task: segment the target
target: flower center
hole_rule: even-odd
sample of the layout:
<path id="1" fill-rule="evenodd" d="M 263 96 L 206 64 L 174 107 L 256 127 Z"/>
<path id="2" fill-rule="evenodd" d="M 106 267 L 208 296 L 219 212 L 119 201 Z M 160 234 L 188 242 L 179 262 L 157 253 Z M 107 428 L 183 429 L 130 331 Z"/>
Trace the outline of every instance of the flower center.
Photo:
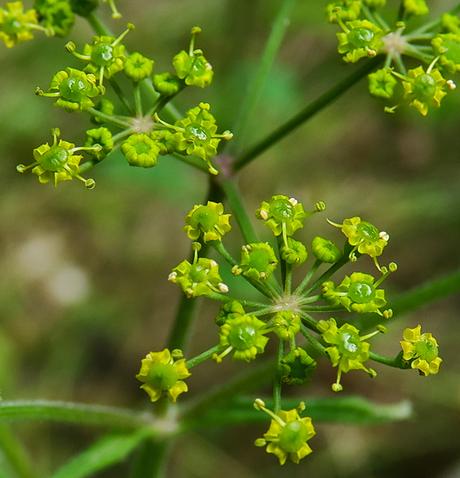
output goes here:
<path id="1" fill-rule="evenodd" d="M 207 275 L 208 277 L 209 270 L 201 265 L 199 264 L 194 264 L 191 268 L 189 274 L 190 280 L 194 283 L 199 283 L 206 282 L 208 278 Z"/>
<path id="2" fill-rule="evenodd" d="M 438 346 L 431 341 L 427 340 L 416 342 L 415 346 L 415 350 L 418 356 L 425 360 L 429 362 L 436 358 L 438 355 Z"/>
<path id="3" fill-rule="evenodd" d="M 308 430 L 305 424 L 301 420 L 297 420 L 288 423 L 284 426 L 279 436 L 279 445 L 285 452 L 290 453 L 294 453 L 300 450 L 307 440 L 309 436 Z"/>
<path id="4" fill-rule="evenodd" d="M 447 50 L 443 55 L 449 60 L 455 63 L 456 64 L 460 64 L 460 45 L 458 42 L 450 40 L 445 40 L 443 44 L 443 45 Z"/>
<path id="5" fill-rule="evenodd" d="M 62 169 L 67 162 L 69 158 L 69 152 L 65 148 L 58 146 L 52 146 L 50 150 L 45 153 L 40 159 L 39 162 L 43 169 L 49 171 L 56 172 Z"/>
<path id="6" fill-rule="evenodd" d="M 150 153 L 151 149 L 150 145 L 143 141 L 142 141 L 135 143 L 134 147 L 138 155 L 146 154 Z"/>
<path id="7" fill-rule="evenodd" d="M 157 363 L 152 366 L 148 374 L 147 381 L 150 384 L 155 388 L 162 390 L 167 390 L 171 388 L 177 381 L 179 377 L 175 368 L 172 364 L 167 364 Z"/>
<path id="8" fill-rule="evenodd" d="M 114 50 L 112 46 L 108 43 L 102 43 L 93 47 L 91 54 L 91 58 L 92 62 L 99 66 L 107 66 L 114 58 Z"/>
<path id="9" fill-rule="evenodd" d="M 238 325 L 232 327 L 229 333 L 228 337 L 228 341 L 231 346 L 237 350 L 243 351 L 248 349 L 252 347 L 256 344 L 257 332 L 256 328 L 252 325 L 246 324 Z"/>
<path id="10" fill-rule="evenodd" d="M 186 128 L 186 131 L 190 137 L 191 135 L 192 139 L 195 139 L 204 142 L 208 140 L 208 135 L 205 129 L 198 125 L 194 125 L 192 124 Z"/>
<path id="11" fill-rule="evenodd" d="M 260 272 L 265 272 L 270 264 L 270 260 L 265 250 L 252 250 L 249 255 L 248 266 L 255 269 Z"/>
<path id="12" fill-rule="evenodd" d="M 288 219 L 293 219 L 295 212 L 294 207 L 288 200 L 282 199 L 277 199 L 273 201 L 270 208 L 270 211 L 274 219 L 279 222 L 284 222 Z"/>
<path id="13" fill-rule="evenodd" d="M 383 37 L 383 51 L 392 57 L 396 57 L 404 53 L 407 47 L 407 42 L 401 34 L 397 32 L 392 32 Z"/>
<path id="14" fill-rule="evenodd" d="M 349 333 L 350 332 L 345 332 L 340 335 L 341 342 L 339 346 L 342 350 L 341 351 L 347 355 L 354 354 L 359 351 L 360 347 L 360 340 L 358 335 Z"/>
<path id="15" fill-rule="evenodd" d="M 70 76 L 70 77 L 61 82 L 59 89 L 62 97 L 67 100 L 78 102 L 83 98 L 87 85 L 82 79 Z"/>
<path id="16" fill-rule="evenodd" d="M 374 38 L 375 36 L 374 32 L 366 28 L 355 28 L 349 32 L 348 37 L 349 42 L 355 49 L 367 47 Z"/>
<path id="17" fill-rule="evenodd" d="M 379 232 L 377 228 L 373 225 L 367 222 L 363 221 L 357 225 L 357 231 L 363 240 L 375 241 L 379 239 Z"/>
<path id="18" fill-rule="evenodd" d="M 436 91 L 436 81 L 430 74 L 426 73 L 421 75 L 414 80 L 413 88 L 414 96 L 418 99 L 425 101 L 431 100 L 435 95 Z"/>
<path id="19" fill-rule="evenodd" d="M 7 19 L 4 23 L 2 27 L 3 31 L 7 34 L 12 35 L 14 35 L 20 32 L 22 28 L 22 24 L 18 19 L 13 17 L 14 18 Z"/>
<path id="20" fill-rule="evenodd" d="M 218 224 L 219 216 L 216 211 L 212 208 L 208 206 L 201 206 L 192 216 L 192 221 L 196 223 L 196 225 L 207 231 L 212 229 Z"/>
<path id="21" fill-rule="evenodd" d="M 349 298 L 354 302 L 360 304 L 364 304 L 370 302 L 373 298 L 375 293 L 374 288 L 370 285 L 366 283 L 362 282 L 354 282 L 349 286 L 348 293 Z"/>

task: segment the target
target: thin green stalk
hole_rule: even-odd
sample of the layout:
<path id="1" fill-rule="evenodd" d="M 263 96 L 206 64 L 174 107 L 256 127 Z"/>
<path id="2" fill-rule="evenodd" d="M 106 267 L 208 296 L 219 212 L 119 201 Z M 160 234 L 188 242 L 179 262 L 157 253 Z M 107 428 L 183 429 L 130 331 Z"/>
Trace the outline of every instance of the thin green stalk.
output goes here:
<path id="1" fill-rule="evenodd" d="M 128 129 L 114 135 L 113 136 L 112 138 L 114 143 L 116 143 L 120 140 L 124 139 L 125 137 L 129 136 L 134 133 L 134 130 L 132 128 L 128 128 Z"/>
<path id="2" fill-rule="evenodd" d="M 271 373 L 275 369 L 275 364 L 273 360 L 265 360 L 250 368 L 245 367 L 245 370 L 226 383 L 218 384 L 200 396 L 190 401 L 183 406 L 181 416 L 183 420 L 183 424 L 185 428 L 190 427 L 192 423 L 199 423 L 200 415 L 206 412 L 209 408 L 214 407 L 220 403 L 230 400 L 237 394 L 241 392 L 256 388 L 260 385 L 266 382 Z"/>
<path id="3" fill-rule="evenodd" d="M 226 260 L 229 265 L 234 266 L 238 264 L 238 263 L 227 250 L 221 241 L 213 241 L 213 246 L 218 253 Z"/>
<path id="4" fill-rule="evenodd" d="M 85 111 L 87 111 L 92 115 L 100 119 L 104 122 L 113 124 L 124 129 L 130 128 L 131 124 L 127 121 L 120 119 L 117 117 L 113 115 L 108 115 L 100 111 L 93 108 L 89 108 Z"/>
<path id="5" fill-rule="evenodd" d="M 334 274 L 337 271 L 346 264 L 349 260 L 349 256 L 345 253 L 339 261 L 334 264 L 322 274 L 304 294 L 308 295 L 317 288 L 321 286 L 321 284 Z"/>
<path id="6" fill-rule="evenodd" d="M 289 295 L 291 294 L 292 286 L 292 265 L 290 264 L 286 264 L 286 275 L 284 289 L 285 294 Z"/>
<path id="7" fill-rule="evenodd" d="M 79 167 L 79 171 L 78 171 L 80 175 L 90 170 L 96 165 L 100 162 L 100 161 L 93 159 L 85 161 L 83 164 L 82 163 Z"/>
<path id="8" fill-rule="evenodd" d="M 134 429 L 148 426 L 152 426 L 153 432 L 152 417 L 148 414 L 142 413 L 120 408 L 105 406 L 57 401 L 39 400 L 23 401 L 20 400 L 16 401 L 6 401 L 0 402 L 0 419 L 4 422 L 9 422 L 37 420 L 43 421 L 44 420 L 65 423 L 71 423 L 79 425 L 89 425 L 121 429 Z"/>
<path id="9" fill-rule="evenodd" d="M 172 153 L 170 156 L 192 167 L 208 174 L 208 167 L 204 161 L 197 157 L 193 156 L 185 156 L 178 153 Z"/>
<path id="10" fill-rule="evenodd" d="M 227 200 L 239 226 L 244 239 L 248 243 L 258 242 L 257 236 L 248 215 L 236 182 L 231 178 L 226 178 L 219 181 L 219 185 L 224 192 Z"/>
<path id="11" fill-rule="evenodd" d="M 306 312 L 330 312 L 345 311 L 344 307 L 340 306 L 321 305 L 322 306 L 310 306 L 302 307 L 302 310 Z"/>
<path id="12" fill-rule="evenodd" d="M 120 101 L 129 113 L 130 115 L 134 115 L 134 111 L 132 107 L 121 88 L 118 83 L 114 78 L 112 78 L 108 80 L 108 81 L 110 85 L 119 99 Z"/>
<path id="13" fill-rule="evenodd" d="M 369 358 L 374 361 L 392 367 L 401 369 L 405 369 L 411 366 L 406 364 L 402 361 L 402 353 L 400 353 L 395 357 L 388 357 L 380 355 L 374 352 L 369 352 Z"/>
<path id="14" fill-rule="evenodd" d="M 318 329 L 316 320 L 307 313 L 302 311 L 301 312 L 300 314 L 303 321 L 304 321 L 308 328 L 309 328 L 313 331 L 318 332 Z"/>
<path id="15" fill-rule="evenodd" d="M 222 350 L 222 346 L 221 345 L 217 345 L 213 347 L 190 359 L 186 361 L 187 368 L 192 368 L 202 363 L 210 358 L 216 353 L 220 352 Z"/>
<path id="16" fill-rule="evenodd" d="M 232 130 L 238 141 L 230 144 L 230 150 L 233 151 L 239 146 L 243 144 L 244 139 L 250 117 L 261 96 L 268 77 L 281 45 L 288 26 L 293 8 L 295 4 L 295 0 L 283 0 L 280 8 L 274 21 L 262 55 L 255 76 L 247 90 L 235 125 Z"/>
<path id="17" fill-rule="evenodd" d="M 324 355 L 326 354 L 326 350 L 325 348 L 318 339 L 316 339 L 304 325 L 301 325 L 301 332 L 304 337 L 309 341 L 312 346 L 319 354 Z"/>
<path id="18" fill-rule="evenodd" d="M 282 380 L 281 371 L 281 361 L 284 355 L 284 342 L 280 338 L 278 349 L 276 367 L 276 371 L 274 379 L 273 391 L 274 411 L 276 413 L 280 411 L 281 407 Z"/>
<path id="19" fill-rule="evenodd" d="M 98 35 L 107 36 L 113 36 L 113 33 L 96 14 L 95 12 L 91 12 L 88 16 L 85 17 L 88 22 L 93 29 Z"/>
<path id="20" fill-rule="evenodd" d="M 315 261 L 311 268 L 307 273 L 303 280 L 295 290 L 293 295 L 301 295 L 310 282 L 313 276 L 322 263 L 321 261 L 317 260 L 315 260 Z"/>
<path id="21" fill-rule="evenodd" d="M 234 164 L 235 170 L 239 170 L 251 162 L 268 149 L 280 141 L 332 103 L 374 69 L 384 60 L 379 56 L 364 63 L 364 65 L 357 69 L 348 77 L 340 81 L 328 91 L 309 104 L 301 111 L 285 123 L 272 132 L 264 139 L 238 156 L 237 157 Z"/>
<path id="22" fill-rule="evenodd" d="M 133 87 L 133 91 L 135 107 L 135 112 L 137 117 L 142 117 L 143 115 L 142 97 L 139 83 L 136 82 Z"/>

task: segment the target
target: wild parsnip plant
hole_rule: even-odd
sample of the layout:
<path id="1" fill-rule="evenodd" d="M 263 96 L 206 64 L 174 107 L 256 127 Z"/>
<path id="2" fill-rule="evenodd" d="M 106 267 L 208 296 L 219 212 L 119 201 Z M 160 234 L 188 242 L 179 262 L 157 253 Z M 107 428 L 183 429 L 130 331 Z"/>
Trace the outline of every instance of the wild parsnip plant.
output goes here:
<path id="1" fill-rule="evenodd" d="M 255 212 L 248 215 L 236 182 L 236 173 L 368 75 L 370 93 L 393 102 L 387 111 L 395 112 L 395 104 L 407 103 L 425 116 L 456 85 L 451 77 L 460 69 L 460 6 L 425 24 L 415 20 L 430 13 L 424 0 L 403 0 L 397 13 L 383 0 L 344 0 L 327 4 L 327 18 L 338 26 L 338 50 L 346 62 L 365 61 L 363 68 L 355 71 L 247 151 L 237 143 L 280 46 L 295 0 L 282 0 L 256 76 L 248 90 L 234 133 L 220 129 L 208 103 L 201 102 L 183 114 L 176 109 L 172 100 L 190 87 L 205 88 L 212 82 L 214 71 L 203 50 L 197 47 L 201 28 L 193 26 L 189 45 L 173 57 L 170 70 L 163 72 L 152 58 L 126 47 L 133 24 L 115 24 L 115 35 L 97 17 L 98 1 L 38 0 L 29 8 L 22 2 L 10 2 L 0 8 L 0 38 L 8 48 L 32 39 L 35 33 L 62 36 L 70 35 L 76 14 L 86 18 L 96 33 L 84 46 L 68 41 L 69 63 L 57 72 L 51 72 L 49 85 L 37 87 L 36 94 L 73 114 L 86 114 L 90 122 L 83 145 L 73 144 L 68 131 L 62 137 L 59 128 L 52 129 L 52 139 L 34 149 L 30 162 L 17 166 L 19 173 L 31 172 L 40 182 L 62 187 L 59 183 L 76 179 L 92 190 L 96 182 L 87 174 L 119 148 L 130 167 L 161 167 L 161 162 L 177 159 L 209 175 L 211 188 L 205 202 L 192 206 L 185 218 L 184 232 L 191 241 L 191 256 L 172 268 L 168 279 L 184 292 L 168 342 L 163 350 L 145 351 L 137 377 L 152 404 L 149 413 L 102 406 L 49 401 L 0 403 L 0 417 L 4 420 L 43 419 L 106 427 L 119 433 L 106 436 L 57 471 L 55 477 L 91 476 L 94 472 L 119 462 L 134 450 L 142 447 L 133 477 L 161 476 L 170 443 L 179 435 L 211 423 L 224 427 L 251 421 L 264 422 L 255 445 L 276 456 L 282 466 L 287 460 L 297 463 L 311 453 L 315 434 L 321 433 L 314 416 L 340 422 L 351 409 L 369 423 L 404 418 L 411 412 L 407 407 L 376 405 L 362 398 L 338 395 L 324 400 L 309 401 L 307 389 L 319 360 L 329 363 L 332 371 L 331 396 L 346 389 L 346 373 L 360 371 L 376 379 L 373 362 L 426 376 L 438 373 L 442 360 L 436 339 L 419 324 L 401 331 L 400 352 L 392 358 L 375 352 L 372 337 L 385 332 L 398 312 L 398 299 L 389 300 L 383 286 L 398 266 L 385 258 L 390 234 L 362 217 L 335 219 L 339 212 L 331 213 L 329 237 L 312 234 L 307 244 L 295 237 L 308 220 L 312 231 L 314 220 L 327 209 L 322 200 L 308 207 L 289 195 L 275 195 L 263 201 Z M 189 356 L 186 348 L 199 297 L 221 303 L 215 321 L 215 343 L 197 356 Z M 193 369 L 208 360 L 218 364 L 231 359 L 245 363 L 242 373 L 221 386 L 187 400 L 187 392 L 193 388 Z M 436 297 L 437 282 L 404 296 L 406 308 L 414 309 Z M 249 401 L 242 395 L 253 382 L 262 384 L 269 379 L 274 387 L 272 400 L 255 396 Z M 248 295 L 235 294 L 222 278 L 221 266 L 228 264 Z M 241 236 L 240 254 L 234 258 L 223 242 L 238 223 Z M 284 390 L 296 390 L 301 399 L 283 398 Z M 367 261 L 374 265 L 372 275 L 358 268 Z M 108 2 L 115 19 L 121 16 L 113 0 Z M 271 233 L 271 241 L 260 240 L 260 230 Z M 130 82 L 129 94 L 122 88 L 121 77 Z M 277 352 L 273 358 L 268 350 L 272 343 Z M 347 274 L 341 268 L 352 265 L 353 271 Z M 225 149 L 232 137 L 234 146 Z M 255 229 L 252 218 L 261 225 Z"/>

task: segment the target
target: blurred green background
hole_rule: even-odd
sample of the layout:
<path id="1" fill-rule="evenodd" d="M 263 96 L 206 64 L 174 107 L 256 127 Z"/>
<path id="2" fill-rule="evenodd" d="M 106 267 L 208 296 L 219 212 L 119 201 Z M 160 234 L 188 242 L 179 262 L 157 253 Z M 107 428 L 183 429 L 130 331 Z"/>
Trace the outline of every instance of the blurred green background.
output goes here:
<path id="1" fill-rule="evenodd" d="M 59 125 L 65 138 L 78 142 L 87 126 L 83 117 L 65 113 L 32 93 L 37 85 L 46 86 L 53 73 L 75 63 L 64 50 L 65 39 L 38 39 L 10 50 L 0 47 L 0 170 L 1 174 L 0 231 L 0 392 L 3 399 L 46 398 L 148 408 L 147 400 L 134 377 L 142 357 L 149 351 L 163 348 L 180 294 L 178 288 L 166 281 L 169 271 L 188 254 L 189 242 L 181 230 L 184 216 L 192 205 L 205 199 L 206 176 L 170 159 L 151 170 L 129 169 L 122 157 L 114 156 L 93 173 L 98 187 L 89 193 L 79 184 L 60 184 L 57 189 L 40 186 L 33 176 L 19 176 L 15 164 L 30 162 L 32 149 L 48 140 L 50 128 Z M 448 96 L 441 109 L 425 120 L 406 108 L 391 116 L 383 113 L 383 104 L 369 96 L 364 80 L 336 103 L 250 165 L 241 176 L 240 185 L 251 211 L 272 194 L 288 194 L 310 204 L 323 199 L 328 205 L 327 217 L 337 220 L 359 214 L 391 234 L 385 260 L 395 259 L 400 268 L 386 286 L 399 292 L 460 267 L 460 92 Z M 351 373 L 344 378 L 346 393 L 357 393 L 384 403 L 408 398 L 414 402 L 415 416 L 411 421 L 375 427 L 350 427 L 317 425 L 317 436 L 311 443 L 315 453 L 298 465 L 277 466 L 276 459 L 251 445 L 266 429 L 260 426 L 207 431 L 198 436 L 186 436 L 174 447 L 167 476 L 199 478 L 222 477 L 419 477 L 460 478 L 460 366 L 458 358 L 460 331 L 457 296 L 395 320 L 387 335 L 374 341 L 379 352 L 397 353 L 402 328 L 420 323 L 439 339 L 444 363 L 440 375 L 424 379 L 416 374 L 378 367 L 379 378 L 372 381 L 365 374 Z M 127 47 L 155 57 L 157 72 L 169 68 L 171 57 L 187 44 L 190 27 L 196 24 L 204 29 L 198 43 L 215 68 L 215 80 L 209 89 L 186 91 L 175 103 L 184 110 L 202 100 L 209 101 L 222 129 L 231 127 L 278 7 L 280 0 L 119 0 L 125 21 L 133 21 L 138 27 L 126 40 Z M 299 0 L 285 41 L 244 139 L 246 144 L 253 143 L 352 70 L 336 54 L 335 28 L 324 21 L 324 1 Z M 99 436 L 96 431 L 48 424 L 23 424 L 14 426 L 29 452 L 39 477 L 44 477 Z M 218 328 L 211 326 L 217 307 L 208 301 L 201 307 L 189 353 L 195 354 L 216 343 Z M 191 396 L 245 367 L 227 362 L 219 367 L 212 363 L 197 368 L 190 382 Z M 302 398 L 328 396 L 334 372 L 328 364 L 322 364 L 311 387 L 290 391 Z M 339 235 L 318 215 L 299 236 L 307 241 L 322 231 L 339 240 Z M 71 37 L 80 45 L 91 35 L 87 25 L 80 19 Z M 123 464 L 98 477 L 128 477 L 128 467 Z M 433 1 L 434 10 L 444 10 L 455 2 Z M 234 252 L 240 240 L 235 229 L 231 239 Z"/>

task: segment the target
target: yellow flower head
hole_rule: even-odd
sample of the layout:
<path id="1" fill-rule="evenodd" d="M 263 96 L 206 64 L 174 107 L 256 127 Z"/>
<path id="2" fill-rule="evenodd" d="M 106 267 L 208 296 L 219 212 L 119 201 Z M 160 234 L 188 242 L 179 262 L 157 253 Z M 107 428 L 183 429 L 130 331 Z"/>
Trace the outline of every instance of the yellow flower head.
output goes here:
<path id="1" fill-rule="evenodd" d="M 264 434 L 262 438 L 256 440 L 255 445 L 261 447 L 266 446 L 267 453 L 271 453 L 277 456 L 281 465 L 284 465 L 288 458 L 294 463 L 298 464 L 300 460 L 313 452 L 308 442 L 316 433 L 310 417 L 306 417 L 302 418 L 298 413 L 306 407 L 302 402 L 297 409 L 285 411 L 281 410 L 275 413 L 265 407 L 264 401 L 257 399 L 254 404 L 255 408 L 265 412 L 272 418 L 268 431 Z"/>
<path id="2" fill-rule="evenodd" d="M 412 329 L 406 328 L 403 333 L 403 339 L 400 343 L 403 351 L 403 359 L 411 362 L 411 368 L 420 370 L 420 374 L 427 376 L 431 374 L 437 374 L 442 360 L 438 355 L 438 343 L 431 333 L 421 333 L 421 325 L 419 325 Z"/>
<path id="3" fill-rule="evenodd" d="M 191 374 L 186 366 L 186 362 L 180 350 L 173 350 L 171 353 L 167 348 L 160 352 L 151 352 L 142 360 L 140 370 L 136 377 L 139 381 L 143 382 L 140 388 L 146 391 L 152 402 L 158 401 L 161 397 L 165 395 L 175 403 L 177 398 L 181 394 L 188 391 L 188 385 L 182 380 L 188 378 Z"/>

